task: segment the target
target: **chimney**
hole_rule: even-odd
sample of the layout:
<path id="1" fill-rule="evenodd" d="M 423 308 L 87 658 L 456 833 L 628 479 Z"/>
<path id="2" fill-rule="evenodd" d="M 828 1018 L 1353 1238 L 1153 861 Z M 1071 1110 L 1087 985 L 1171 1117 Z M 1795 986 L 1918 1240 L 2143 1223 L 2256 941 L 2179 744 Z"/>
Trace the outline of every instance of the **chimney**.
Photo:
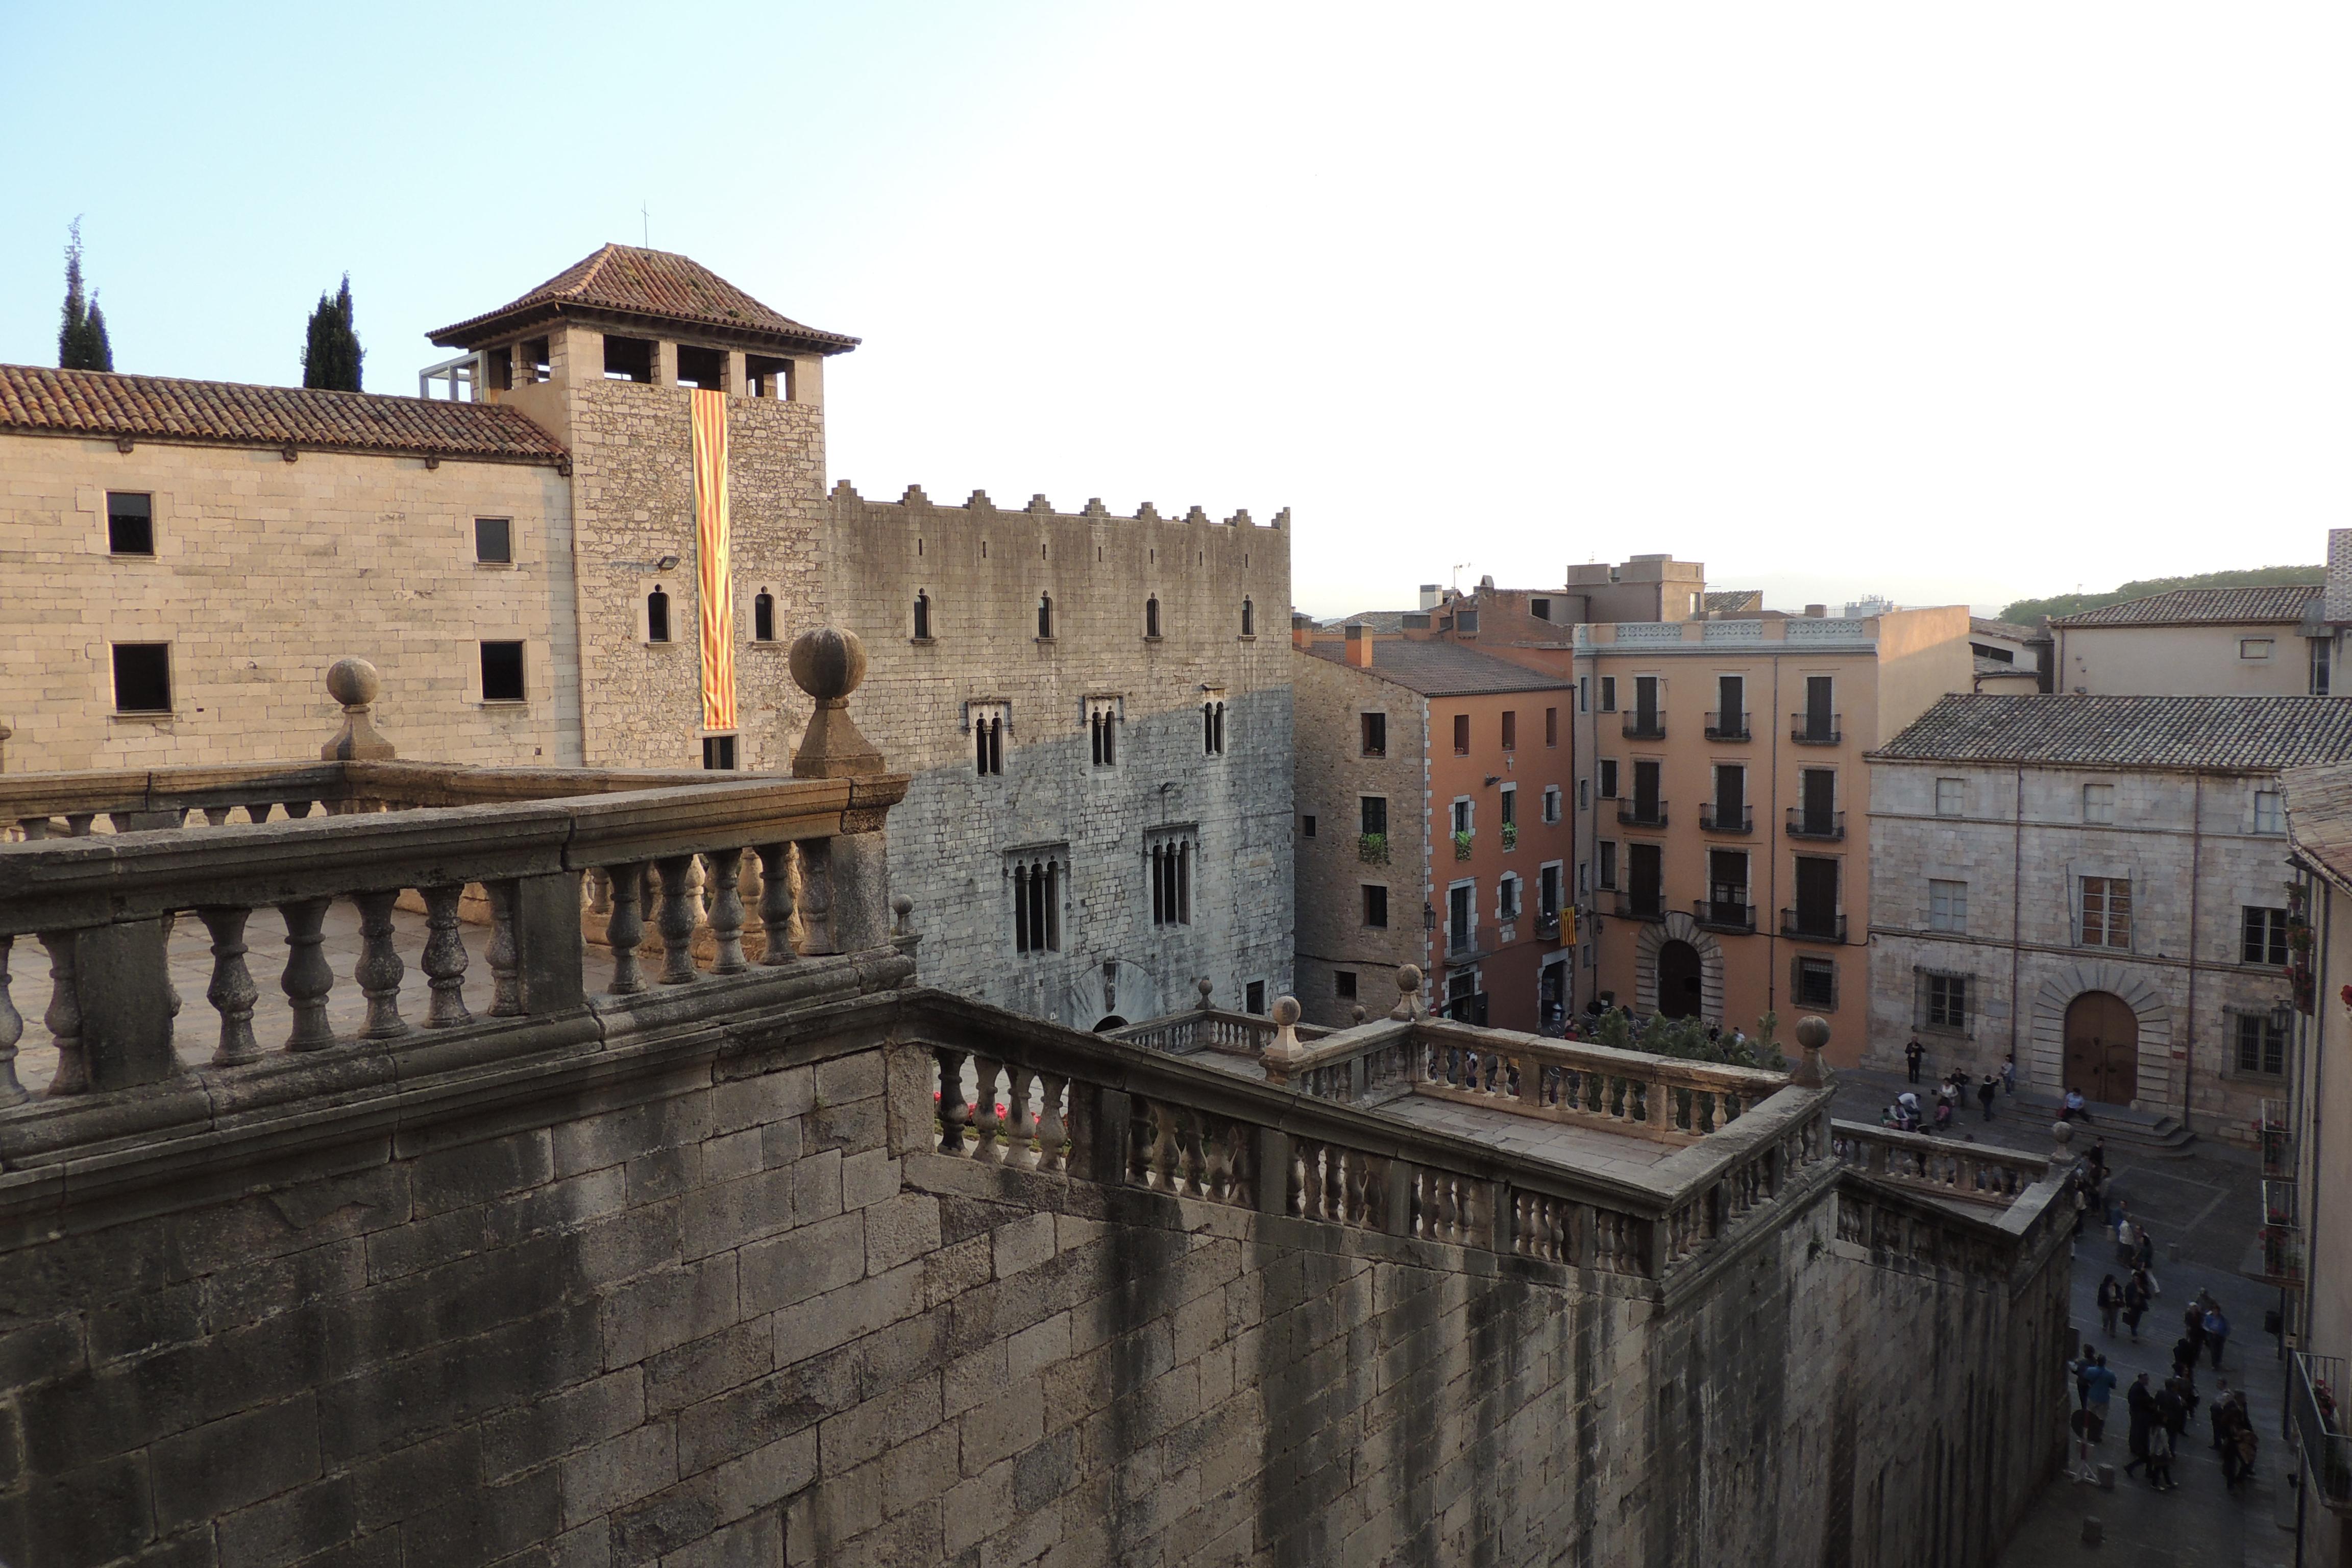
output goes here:
<path id="1" fill-rule="evenodd" d="M 1311 647 L 1315 627 L 1312 617 L 1300 613 L 1294 613 L 1292 616 L 1292 636 L 1295 647 L 1303 649 Z"/>
<path id="2" fill-rule="evenodd" d="M 1803 613 L 1804 618 L 1826 618 L 1826 605 L 1822 604 L 1809 604 L 1804 606 Z"/>
<path id="3" fill-rule="evenodd" d="M 1373 639 L 1368 628 L 1360 624 L 1349 624 L 1345 628 L 1346 662 L 1354 668 L 1370 669 L 1373 662 Z"/>
<path id="4" fill-rule="evenodd" d="M 1420 598 L 1419 608 L 1423 611 L 1433 610 L 1440 604 L 1442 595 L 1442 585 L 1435 584 L 1424 584 L 1420 585 Z"/>
<path id="5" fill-rule="evenodd" d="M 2324 605 L 2325 617 L 2330 622 L 2352 622 L 2352 528 L 2329 530 Z"/>

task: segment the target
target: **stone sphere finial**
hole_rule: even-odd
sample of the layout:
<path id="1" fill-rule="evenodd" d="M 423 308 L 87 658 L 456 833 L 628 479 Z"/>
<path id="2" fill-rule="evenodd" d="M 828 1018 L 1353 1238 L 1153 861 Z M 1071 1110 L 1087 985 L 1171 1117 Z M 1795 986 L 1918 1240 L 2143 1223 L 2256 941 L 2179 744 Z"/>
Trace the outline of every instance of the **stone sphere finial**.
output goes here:
<path id="1" fill-rule="evenodd" d="M 335 661 L 326 673 L 325 684 L 331 695 L 345 709 L 367 706 L 374 701 L 381 689 L 381 679 L 377 668 L 368 660 L 355 657 L 344 657 Z"/>
<path id="2" fill-rule="evenodd" d="M 2053 1122 L 2051 1133 L 2053 1142 L 2053 1151 L 2051 1158 L 2053 1163 L 2071 1162 L 2071 1145 L 2075 1131 L 2070 1120 L 2061 1119 Z"/>
<path id="3" fill-rule="evenodd" d="M 1204 976 L 1199 978 L 1196 983 L 1200 999 L 1199 1005 L 1202 1010 L 1206 1011 L 1211 1009 L 1213 988 L 1213 981 Z"/>
<path id="4" fill-rule="evenodd" d="M 894 918 L 894 934 L 902 936 L 909 933 L 909 917 L 915 902 L 909 896 L 902 893 L 893 897 L 891 903 Z"/>
<path id="5" fill-rule="evenodd" d="M 1259 1052 L 1259 1059 L 1268 1083 L 1277 1087 L 1287 1085 L 1298 1063 L 1305 1054 L 1305 1047 L 1296 1033 L 1296 1026 L 1303 1011 L 1295 996 L 1284 994 L 1274 1001 L 1269 1014 L 1276 1027 L 1273 1039 Z"/>
<path id="6" fill-rule="evenodd" d="M 1801 1059 L 1791 1075 L 1790 1082 L 1799 1088 L 1823 1089 L 1828 1087 L 1833 1076 L 1822 1061 L 1821 1054 L 1830 1039 L 1831 1027 L 1824 1018 L 1810 1015 L 1799 1019 L 1793 1033 L 1802 1052 Z"/>
<path id="7" fill-rule="evenodd" d="M 1795 1037 L 1801 1047 L 1809 1052 L 1816 1052 L 1825 1048 L 1831 1036 L 1831 1028 L 1826 1020 L 1817 1016 L 1809 1015 L 1801 1019 L 1795 1026 Z"/>
<path id="8" fill-rule="evenodd" d="M 1366 1021 L 1368 1016 L 1367 1010 L 1360 1004 L 1351 1008 L 1351 1022 L 1354 1026 L 1361 1026 Z"/>
<path id="9" fill-rule="evenodd" d="M 1410 1021 L 1418 1016 L 1417 995 L 1423 982 L 1422 971 L 1416 965 L 1407 964 L 1400 967 L 1396 973 L 1396 982 L 1400 993 L 1399 1001 L 1390 1016 L 1392 1020 Z"/>
<path id="10" fill-rule="evenodd" d="M 1271 1009 L 1271 1016 L 1280 1029 L 1288 1030 L 1296 1026 L 1301 1016 L 1301 1006 L 1294 996 L 1285 994 L 1276 999 Z"/>
<path id="11" fill-rule="evenodd" d="M 804 632 L 793 641 L 789 653 L 789 669 L 795 683 L 820 704 L 839 705 L 862 683 L 866 670 L 866 655 L 856 633 L 826 626 Z"/>

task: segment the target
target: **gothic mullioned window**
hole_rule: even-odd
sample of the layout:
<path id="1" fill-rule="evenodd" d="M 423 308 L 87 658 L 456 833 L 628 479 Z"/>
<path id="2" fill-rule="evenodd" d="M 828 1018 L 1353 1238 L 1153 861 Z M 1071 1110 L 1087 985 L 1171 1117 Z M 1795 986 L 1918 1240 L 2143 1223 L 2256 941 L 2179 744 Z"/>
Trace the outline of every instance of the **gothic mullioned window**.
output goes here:
<path id="1" fill-rule="evenodd" d="M 972 739 L 976 775 L 984 777 L 1003 774 L 1004 733 L 1009 725 L 1009 709 L 1002 702 L 974 702 L 967 705 L 967 721 Z"/>
<path id="2" fill-rule="evenodd" d="M 1149 847 L 1153 921 L 1155 926 L 1190 925 L 1192 875 L 1196 853 L 1195 841 L 1190 833 L 1175 833 L 1154 839 Z"/>
<path id="3" fill-rule="evenodd" d="M 1119 703 L 1117 698 L 1089 698 L 1085 701 L 1089 732 L 1092 765 L 1097 768 L 1113 768 L 1117 762 L 1118 728 L 1119 721 Z"/>
<path id="4" fill-rule="evenodd" d="M 1060 951 L 1059 907 L 1066 876 L 1059 850 L 1017 851 L 1011 860 L 1009 874 L 1013 888 L 1015 952 L 1023 954 Z"/>
<path id="5" fill-rule="evenodd" d="M 1225 702 L 1220 696 L 1203 702 L 1202 709 L 1204 755 L 1223 755 L 1225 749 Z"/>

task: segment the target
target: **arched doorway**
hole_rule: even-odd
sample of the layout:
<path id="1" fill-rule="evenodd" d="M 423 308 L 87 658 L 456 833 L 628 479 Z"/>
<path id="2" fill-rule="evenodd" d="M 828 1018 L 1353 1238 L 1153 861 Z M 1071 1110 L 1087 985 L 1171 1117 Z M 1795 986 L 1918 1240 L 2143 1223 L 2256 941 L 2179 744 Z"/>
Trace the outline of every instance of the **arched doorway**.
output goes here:
<path id="1" fill-rule="evenodd" d="M 1657 960 L 1658 1012 L 1665 1018 L 1696 1017 L 1701 1012 L 1702 963 L 1697 949 L 1689 942 L 1669 939 L 1659 947 Z"/>
<path id="2" fill-rule="evenodd" d="M 1093 1032 L 1105 1033 L 1128 1026 L 1128 1020 L 1118 1015 L 1112 1014 L 1103 1016 L 1093 1028 Z"/>
<path id="3" fill-rule="evenodd" d="M 2064 1089 L 2081 1091 L 2087 1099 L 2113 1104 L 2126 1104 L 2137 1098 L 2138 1020 L 2134 1009 L 2120 997 L 2105 991 L 2089 991 L 2077 995 L 2067 1007 L 2063 1028 Z"/>

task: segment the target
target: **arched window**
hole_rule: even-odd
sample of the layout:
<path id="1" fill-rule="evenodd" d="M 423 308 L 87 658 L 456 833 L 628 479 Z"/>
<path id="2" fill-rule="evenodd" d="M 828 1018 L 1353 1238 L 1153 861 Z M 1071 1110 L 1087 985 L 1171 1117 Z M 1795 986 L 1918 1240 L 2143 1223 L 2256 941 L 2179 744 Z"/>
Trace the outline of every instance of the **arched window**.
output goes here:
<path id="1" fill-rule="evenodd" d="M 1002 710 L 975 712 L 972 717 L 972 730 L 975 739 L 976 773 L 982 776 L 1001 775 L 1003 772 L 1002 742 L 1003 721 Z"/>
<path id="2" fill-rule="evenodd" d="M 1245 597 L 1242 607 L 1241 634 L 1245 637 L 1255 636 L 1254 618 L 1254 605 L 1251 599 Z"/>
<path id="3" fill-rule="evenodd" d="M 1108 700 L 1089 700 L 1087 704 L 1093 765 L 1101 768 L 1116 766 L 1116 741 L 1118 715 L 1115 703 Z"/>
<path id="4" fill-rule="evenodd" d="M 914 599 L 913 615 L 913 637 L 917 639 L 928 639 L 931 637 L 930 625 L 930 607 L 927 593 L 919 591 Z"/>
<path id="5" fill-rule="evenodd" d="M 666 643 L 671 641 L 669 595 L 657 584 L 646 597 L 646 635 L 648 642 Z"/>
<path id="6" fill-rule="evenodd" d="M 763 589 L 755 595 L 753 609 L 753 639 L 758 642 L 776 641 L 773 596 Z"/>
<path id="7" fill-rule="evenodd" d="M 1159 638 L 1161 635 L 1160 602 L 1154 595 L 1146 601 L 1146 627 L 1145 636 L 1150 638 Z"/>
<path id="8" fill-rule="evenodd" d="M 1016 952 L 1059 951 L 1058 901 L 1059 872 L 1057 862 L 1047 861 L 1015 864 L 1013 876 L 1014 902 L 1013 920 Z"/>
<path id="9" fill-rule="evenodd" d="M 1037 637 L 1041 639 L 1050 639 L 1054 637 L 1053 621 L 1053 603 L 1049 593 L 1041 595 L 1037 614 Z"/>
<path id="10" fill-rule="evenodd" d="M 1222 755 L 1224 751 L 1224 723 L 1225 703 L 1221 700 L 1211 700 L 1202 704 L 1204 755 Z"/>

